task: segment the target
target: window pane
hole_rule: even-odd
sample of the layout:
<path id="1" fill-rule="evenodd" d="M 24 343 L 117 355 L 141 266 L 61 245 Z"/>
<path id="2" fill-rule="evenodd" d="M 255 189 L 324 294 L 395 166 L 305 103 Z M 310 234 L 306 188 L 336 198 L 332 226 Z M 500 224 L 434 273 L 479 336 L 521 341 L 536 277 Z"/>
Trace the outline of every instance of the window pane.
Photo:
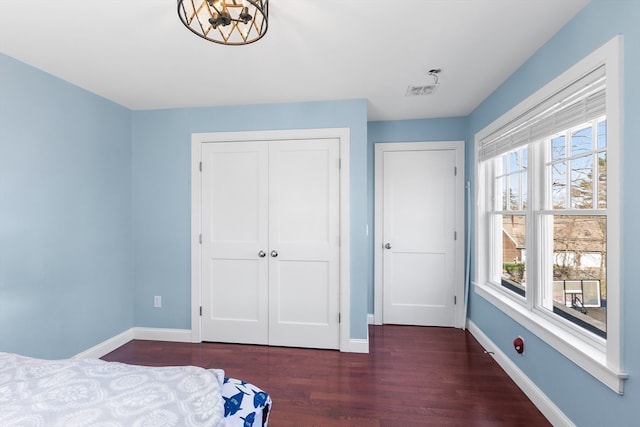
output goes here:
<path id="1" fill-rule="evenodd" d="M 606 152 L 598 153 L 598 208 L 603 209 L 607 208 L 607 159 Z"/>
<path id="2" fill-rule="evenodd" d="M 566 158 L 566 146 L 565 135 L 559 136 L 551 140 L 551 157 L 552 161 L 555 160 L 560 160 Z"/>
<path id="3" fill-rule="evenodd" d="M 553 278 L 546 281 L 552 288 L 552 292 L 546 292 L 545 296 L 551 294 L 552 298 L 542 304 L 547 309 L 581 327 L 602 337 L 606 337 L 606 216 L 582 216 L 556 215 L 551 218 L 553 224 L 552 228 L 553 238 Z"/>
<path id="4" fill-rule="evenodd" d="M 570 162 L 571 168 L 571 208 L 578 209 L 589 209 L 593 208 L 593 157 L 590 155 L 574 159 Z"/>
<path id="5" fill-rule="evenodd" d="M 567 206 L 566 202 L 567 198 L 567 192 L 566 183 L 567 177 L 566 166 L 566 162 L 560 162 L 552 165 L 552 205 L 553 209 L 565 209 Z"/>
<path id="6" fill-rule="evenodd" d="M 522 210 L 524 210 L 527 208 L 528 204 L 527 200 L 528 196 L 527 189 L 527 173 L 525 170 L 522 174 L 522 190 L 521 188 L 522 196 Z"/>
<path id="7" fill-rule="evenodd" d="M 498 209 L 501 210 L 520 210 L 522 203 L 522 190 L 523 184 L 521 180 L 521 175 L 523 171 L 523 157 L 526 161 L 526 149 L 519 149 L 502 155 L 498 165 L 502 165 L 502 170 L 495 182 L 501 194 L 501 198 Z"/>
<path id="8" fill-rule="evenodd" d="M 573 156 L 592 151 L 593 143 L 593 134 L 592 127 L 590 126 L 571 133 L 571 155 Z"/>
<path id="9" fill-rule="evenodd" d="M 597 145 L 599 149 L 601 148 L 605 148 L 607 144 L 606 143 L 606 120 L 602 120 L 604 121 L 599 122 L 597 126 L 598 131 L 597 141 Z"/>
<path id="10" fill-rule="evenodd" d="M 500 181 L 496 183 L 502 192 L 501 197 L 500 210 L 522 210 L 523 205 L 526 206 L 526 175 L 527 149 L 525 147 L 502 155 L 498 165 L 502 165 L 502 173 L 498 175 Z"/>
<path id="11" fill-rule="evenodd" d="M 508 173 L 518 172 L 519 168 L 518 152 L 512 152 L 508 154 L 508 162 L 509 166 L 508 169 Z"/>
<path id="12" fill-rule="evenodd" d="M 519 210 L 520 202 L 520 174 L 514 174 L 509 176 L 509 210 Z"/>
<path id="13" fill-rule="evenodd" d="M 507 199 L 508 201 L 507 192 L 507 179 L 504 177 L 500 177 L 496 179 L 497 183 L 496 184 L 496 188 L 499 193 L 499 198 L 500 202 L 498 207 L 497 205 L 497 209 L 503 211 L 507 209 Z"/>
<path id="14" fill-rule="evenodd" d="M 523 215 L 503 215 L 502 242 L 502 286 L 512 291 L 521 296 L 525 296 L 526 278 L 526 217 Z"/>

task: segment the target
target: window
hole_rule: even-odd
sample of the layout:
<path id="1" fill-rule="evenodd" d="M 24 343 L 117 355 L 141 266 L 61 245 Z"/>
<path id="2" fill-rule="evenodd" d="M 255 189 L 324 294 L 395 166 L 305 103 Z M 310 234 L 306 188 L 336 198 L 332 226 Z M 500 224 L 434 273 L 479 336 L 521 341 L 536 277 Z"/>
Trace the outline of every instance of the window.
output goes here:
<path id="1" fill-rule="evenodd" d="M 620 370 L 619 256 L 620 238 L 619 222 L 620 160 L 618 42 L 616 38 L 556 79 L 476 135 L 477 233 L 476 291 L 565 355 L 621 394 L 625 375 Z"/>
<path id="2" fill-rule="evenodd" d="M 491 198 L 499 203 L 492 212 L 492 219 L 495 243 L 501 245 L 502 252 L 493 258 L 493 276 L 496 283 L 500 283 L 503 287 L 522 297 L 526 297 L 526 230 L 528 206 L 527 201 L 527 169 L 528 165 L 527 152 L 526 146 L 492 159 L 495 172 L 493 174 L 495 195 Z"/>
<path id="3" fill-rule="evenodd" d="M 545 250 L 552 252 L 552 259 L 543 268 L 548 274 L 542 276 L 543 288 L 542 306 L 551 312 L 566 319 L 575 325 L 602 338 L 606 338 L 606 285 L 607 243 L 606 118 L 601 117 L 552 136 L 542 142 L 542 147 L 544 166 L 540 168 L 548 179 L 543 190 L 546 204 L 540 212 L 540 224 L 543 242 L 550 247 Z"/>

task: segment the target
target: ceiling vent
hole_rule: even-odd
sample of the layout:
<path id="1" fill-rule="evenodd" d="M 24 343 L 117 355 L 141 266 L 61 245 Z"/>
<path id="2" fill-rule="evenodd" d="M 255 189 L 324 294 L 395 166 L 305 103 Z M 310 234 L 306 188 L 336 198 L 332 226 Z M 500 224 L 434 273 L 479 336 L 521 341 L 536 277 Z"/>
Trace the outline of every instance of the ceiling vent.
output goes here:
<path id="1" fill-rule="evenodd" d="M 428 75 L 434 77 L 434 83 L 425 85 L 409 85 L 405 94 L 405 96 L 420 96 L 432 94 L 438 86 L 438 75 L 442 70 L 439 68 L 429 70 Z"/>
<path id="2" fill-rule="evenodd" d="M 437 84 L 433 84 L 429 85 L 423 85 L 421 86 L 409 85 L 405 94 L 405 96 L 419 96 L 432 94 L 438 86 Z"/>

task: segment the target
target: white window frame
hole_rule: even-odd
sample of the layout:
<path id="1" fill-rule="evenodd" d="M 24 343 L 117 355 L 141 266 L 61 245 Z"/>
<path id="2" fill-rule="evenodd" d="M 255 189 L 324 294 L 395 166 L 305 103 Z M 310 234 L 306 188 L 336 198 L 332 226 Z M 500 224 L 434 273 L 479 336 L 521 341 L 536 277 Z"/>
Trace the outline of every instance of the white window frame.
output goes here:
<path id="1" fill-rule="evenodd" d="M 624 380 L 628 377 L 622 370 L 621 349 L 621 301 L 620 282 L 621 234 L 620 230 L 621 210 L 621 148 L 622 144 L 621 125 L 621 62 L 622 36 L 616 36 L 476 134 L 475 139 L 475 168 L 476 184 L 475 193 L 477 204 L 475 219 L 476 242 L 475 249 L 476 262 L 474 291 L 529 330 L 559 352 L 619 394 L 624 394 Z M 485 138 L 513 121 L 592 70 L 604 64 L 606 77 L 607 160 L 607 340 L 601 339 L 576 327 L 563 319 L 536 305 L 536 292 L 529 292 L 531 284 L 537 280 L 537 273 L 529 271 L 527 278 L 528 288 L 525 299 L 507 290 L 491 279 L 491 255 L 500 248 L 492 247 L 490 215 L 491 207 L 485 189 L 491 188 L 493 175 L 485 170 L 491 162 L 478 162 L 481 142 Z M 538 219 L 527 217 L 527 226 Z M 529 159 L 537 153 L 528 152 Z M 534 200 L 529 199 L 528 204 L 534 204 Z M 528 195 L 533 196 L 529 188 Z"/>

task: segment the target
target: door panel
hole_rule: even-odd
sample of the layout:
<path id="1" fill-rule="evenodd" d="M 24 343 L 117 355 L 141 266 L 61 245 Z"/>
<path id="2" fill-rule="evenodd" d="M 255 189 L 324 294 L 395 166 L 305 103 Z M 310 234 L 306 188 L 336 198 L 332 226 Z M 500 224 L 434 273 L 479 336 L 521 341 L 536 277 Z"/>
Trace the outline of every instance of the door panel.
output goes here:
<path id="1" fill-rule="evenodd" d="M 425 277 L 436 283 L 444 283 L 443 271 L 444 259 L 443 254 L 431 254 L 399 252 L 391 253 L 391 259 L 390 280 L 393 285 L 389 290 L 390 301 L 394 304 L 412 308 L 414 307 L 421 309 L 426 306 L 442 306 L 446 303 L 445 299 L 446 293 L 442 287 L 425 287 Z"/>
<path id="2" fill-rule="evenodd" d="M 269 343 L 275 345 L 339 349 L 339 329 L 338 318 L 339 296 L 339 147 L 337 139 L 325 140 L 293 141 L 270 142 L 270 223 L 269 234 L 270 248 L 278 252 L 278 257 L 270 257 L 270 267 Z"/>
<path id="3" fill-rule="evenodd" d="M 212 260 L 210 273 L 212 288 L 210 294 L 211 298 L 209 302 L 213 318 L 218 319 L 252 322 L 259 322 L 259 290 L 257 286 L 260 284 L 259 276 L 260 272 L 259 262 L 251 260 Z M 227 277 L 234 277 L 234 286 L 228 286 Z"/>
<path id="4" fill-rule="evenodd" d="M 203 259 L 202 284 L 203 307 L 202 316 L 202 340 L 263 344 L 268 343 L 268 315 L 266 303 L 268 296 L 268 259 L 259 257 L 259 251 L 268 251 L 268 176 L 267 171 L 268 147 L 263 143 L 214 143 L 203 144 L 202 153 L 203 168 L 202 175 L 202 255 Z"/>
<path id="5" fill-rule="evenodd" d="M 278 277 L 275 306 L 277 310 L 277 317 L 276 324 L 303 325 L 308 325 L 324 327 L 330 325 L 330 293 L 329 278 L 330 269 L 327 262 L 279 261 L 278 266 Z"/>
<path id="6" fill-rule="evenodd" d="M 454 249 L 455 187 L 455 150 L 417 150 L 413 151 L 391 151 L 383 153 L 384 182 L 383 195 L 383 241 L 390 247 L 383 250 L 383 323 L 438 326 L 453 326 L 455 319 Z"/>

